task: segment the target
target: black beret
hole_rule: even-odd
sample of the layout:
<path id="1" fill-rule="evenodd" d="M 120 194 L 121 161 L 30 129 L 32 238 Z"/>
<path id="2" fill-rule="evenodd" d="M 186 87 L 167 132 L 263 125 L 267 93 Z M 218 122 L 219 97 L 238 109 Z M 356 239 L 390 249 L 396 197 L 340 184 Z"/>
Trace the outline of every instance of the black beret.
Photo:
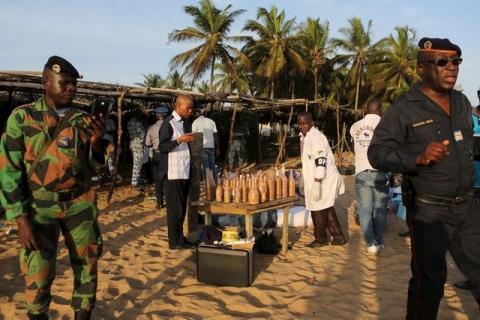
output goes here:
<path id="1" fill-rule="evenodd" d="M 44 67 L 49 70 L 50 70 L 55 73 L 62 73 L 67 74 L 75 78 L 82 78 L 82 77 L 78 72 L 76 69 L 70 62 L 63 58 L 58 56 L 51 56 L 46 63 Z"/>
<path id="2" fill-rule="evenodd" d="M 424 37 L 418 42 L 419 50 L 419 52 L 445 51 L 455 51 L 459 57 L 461 56 L 462 52 L 459 46 L 452 43 L 449 39 L 445 38 L 446 39 L 438 38 L 432 38 Z"/>

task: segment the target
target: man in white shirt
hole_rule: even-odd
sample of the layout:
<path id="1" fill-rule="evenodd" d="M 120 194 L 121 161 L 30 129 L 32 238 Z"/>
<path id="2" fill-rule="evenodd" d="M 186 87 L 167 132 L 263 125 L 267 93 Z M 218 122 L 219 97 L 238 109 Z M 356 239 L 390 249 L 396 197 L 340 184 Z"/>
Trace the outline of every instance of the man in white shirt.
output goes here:
<path id="1" fill-rule="evenodd" d="M 188 143 L 194 141 L 194 136 L 191 132 L 191 124 L 188 119 L 192 113 L 193 102 L 191 97 L 185 95 L 181 95 L 176 98 L 175 102 L 174 111 L 163 122 L 160 129 L 160 140 L 159 147 L 161 154 L 161 174 L 166 174 L 166 178 L 164 182 L 164 187 L 166 199 L 168 236 L 169 246 L 170 249 L 184 249 L 189 247 L 183 234 L 183 224 L 186 214 L 188 194 L 190 182 L 190 153 Z"/>
<path id="2" fill-rule="evenodd" d="M 313 126 L 312 114 L 308 112 L 302 112 L 297 116 L 300 133 L 300 146 L 304 187 L 305 201 L 306 207 L 311 213 L 314 229 L 314 240 L 305 246 L 313 248 L 329 245 L 343 245 L 347 243 L 334 208 L 335 201 L 338 195 L 344 193 L 345 187 L 343 180 L 336 167 L 334 157 L 325 135 Z M 327 237 L 327 227 L 331 237 Z"/>
<path id="3" fill-rule="evenodd" d="M 375 254 L 384 247 L 383 240 L 384 227 L 386 220 L 388 197 L 388 191 L 389 177 L 387 172 L 378 171 L 372 167 L 368 160 L 367 153 L 375 129 L 381 118 L 381 100 L 377 98 L 372 98 L 367 105 L 367 113 L 364 118 L 354 123 L 349 131 L 354 141 L 355 161 L 355 186 L 359 218 L 362 231 L 367 247 L 367 254 Z"/>
<path id="4" fill-rule="evenodd" d="M 200 116 L 192 123 L 192 132 L 201 132 L 203 135 L 203 145 L 202 166 L 203 176 L 205 179 L 206 169 L 212 170 L 214 179 L 217 180 L 217 173 L 215 163 L 215 157 L 219 155 L 220 151 L 219 148 L 218 133 L 216 125 L 214 121 L 204 116 L 204 107 L 199 109 Z"/>
<path id="5" fill-rule="evenodd" d="M 164 201 L 163 182 L 166 176 L 164 173 L 160 175 L 161 156 L 159 148 L 159 140 L 160 128 L 169 110 L 168 106 L 163 105 L 154 109 L 157 120 L 155 123 L 148 128 L 145 141 L 145 146 L 153 150 L 153 158 L 151 161 L 151 166 L 154 178 L 155 184 L 155 192 L 157 203 L 157 208 L 164 208 Z"/>

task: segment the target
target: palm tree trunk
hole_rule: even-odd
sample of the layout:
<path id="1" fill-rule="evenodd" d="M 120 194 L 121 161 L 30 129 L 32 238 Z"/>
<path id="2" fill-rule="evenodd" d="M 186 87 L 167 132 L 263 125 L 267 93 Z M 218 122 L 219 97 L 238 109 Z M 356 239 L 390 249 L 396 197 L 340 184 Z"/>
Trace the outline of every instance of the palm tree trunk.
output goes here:
<path id="1" fill-rule="evenodd" d="M 214 75 L 215 60 L 215 56 L 213 56 L 211 69 L 210 82 L 210 86 L 209 90 L 213 95 L 214 91 L 213 85 Z"/>
<path id="2" fill-rule="evenodd" d="M 357 111 L 358 106 L 359 94 L 361 78 L 361 70 L 359 70 L 357 77 L 356 86 L 355 103 L 354 110 Z M 361 69 L 360 67 L 359 69 Z"/>
<path id="3" fill-rule="evenodd" d="M 318 95 L 318 71 L 316 67 L 314 70 L 314 100 L 316 100 Z"/>

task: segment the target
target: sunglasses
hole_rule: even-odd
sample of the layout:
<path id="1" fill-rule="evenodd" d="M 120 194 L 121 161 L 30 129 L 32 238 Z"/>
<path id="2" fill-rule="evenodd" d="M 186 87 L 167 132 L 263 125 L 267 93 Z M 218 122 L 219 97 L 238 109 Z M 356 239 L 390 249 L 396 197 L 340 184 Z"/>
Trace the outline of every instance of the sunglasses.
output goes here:
<path id="1" fill-rule="evenodd" d="M 456 57 L 454 58 L 441 58 L 437 59 L 427 60 L 421 61 L 424 63 L 428 63 L 433 64 L 440 67 L 445 67 L 450 61 L 455 66 L 457 66 L 461 64 L 463 60 L 464 59 Z"/>

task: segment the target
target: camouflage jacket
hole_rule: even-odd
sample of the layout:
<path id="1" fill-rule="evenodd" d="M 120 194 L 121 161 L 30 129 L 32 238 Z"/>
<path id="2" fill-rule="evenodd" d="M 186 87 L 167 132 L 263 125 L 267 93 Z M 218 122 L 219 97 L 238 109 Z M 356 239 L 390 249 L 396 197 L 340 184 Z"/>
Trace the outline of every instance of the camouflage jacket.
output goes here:
<path id="1" fill-rule="evenodd" d="M 40 98 L 36 102 L 15 108 L 8 119 L 5 131 L 2 135 L 0 142 L 0 201 L 6 210 L 8 219 L 14 219 L 22 215 L 27 215 L 39 207 L 34 195 L 42 193 L 57 193 L 71 190 L 80 186 L 88 189 L 94 169 L 92 154 L 89 141 L 92 134 L 90 117 L 82 111 L 77 109 L 70 118 L 68 126 L 58 134 L 56 141 L 52 142 L 34 170 L 30 180 L 28 181 L 27 173 L 38 154 L 46 143 L 51 139 L 60 120 L 55 110 L 47 106 L 44 98 Z M 68 214 L 75 214 L 71 210 Z"/>

